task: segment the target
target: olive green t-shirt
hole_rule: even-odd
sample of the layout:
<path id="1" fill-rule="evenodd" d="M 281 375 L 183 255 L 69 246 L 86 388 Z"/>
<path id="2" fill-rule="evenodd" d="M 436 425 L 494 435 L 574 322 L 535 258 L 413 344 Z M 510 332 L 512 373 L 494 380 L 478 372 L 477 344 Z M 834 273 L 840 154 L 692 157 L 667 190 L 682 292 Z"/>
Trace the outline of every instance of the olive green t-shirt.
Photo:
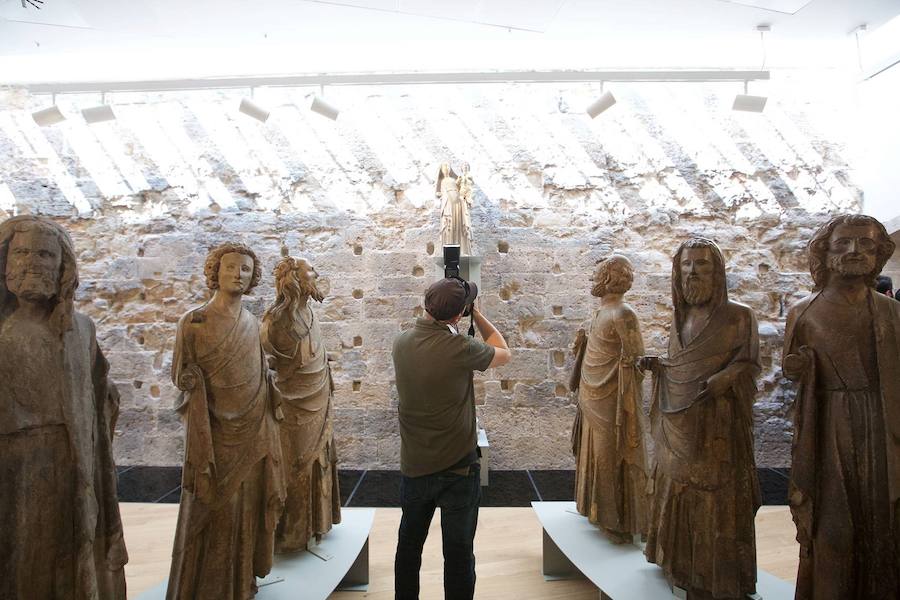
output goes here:
<path id="1" fill-rule="evenodd" d="M 494 358 L 494 348 L 467 335 L 453 333 L 446 325 L 438 324 L 429 317 L 417 319 L 415 326 L 401 333 L 394 341 L 392 354 L 399 397 L 399 414 L 401 441 L 401 472 L 408 477 L 417 477 L 442 471 L 454 465 L 475 449 L 477 444 L 474 398 L 473 370 L 486 370 Z"/>

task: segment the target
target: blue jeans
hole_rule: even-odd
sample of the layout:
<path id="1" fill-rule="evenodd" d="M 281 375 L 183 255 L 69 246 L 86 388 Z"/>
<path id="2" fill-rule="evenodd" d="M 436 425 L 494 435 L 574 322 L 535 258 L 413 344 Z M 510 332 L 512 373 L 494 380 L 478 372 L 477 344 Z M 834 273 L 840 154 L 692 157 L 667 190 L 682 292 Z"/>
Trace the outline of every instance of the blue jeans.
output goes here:
<path id="1" fill-rule="evenodd" d="M 413 478 L 402 476 L 400 492 L 402 512 L 395 562 L 395 600 L 419 600 L 420 579 L 419 579 L 423 548 L 436 507 L 441 507 L 441 520 L 444 562 L 444 582 L 445 600 L 469 600 L 473 598 L 476 578 L 473 546 L 481 497 L 480 476 L 480 467 L 477 463 L 469 467 L 468 476 L 445 472 Z"/>

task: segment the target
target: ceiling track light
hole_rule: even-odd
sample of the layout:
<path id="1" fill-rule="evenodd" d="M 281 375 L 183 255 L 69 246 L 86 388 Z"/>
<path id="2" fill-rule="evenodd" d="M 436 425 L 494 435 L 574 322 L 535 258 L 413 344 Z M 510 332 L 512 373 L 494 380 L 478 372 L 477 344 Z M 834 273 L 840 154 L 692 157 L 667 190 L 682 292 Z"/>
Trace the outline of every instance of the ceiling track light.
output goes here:
<path id="1" fill-rule="evenodd" d="M 764 96 L 750 95 L 748 90 L 749 84 L 749 80 L 744 80 L 744 93 L 735 96 L 732 106 L 732 110 L 737 111 L 759 113 L 763 112 L 767 103 L 768 98 Z M 771 26 L 767 24 L 760 24 L 756 28 L 760 35 L 760 40 L 762 55 L 762 63 L 761 70 L 765 69 L 767 61 L 767 54 L 765 42 L 765 34 L 771 31 Z"/>
<path id="2" fill-rule="evenodd" d="M 270 116 L 270 112 L 256 103 L 251 99 L 246 97 L 241 99 L 239 107 L 239 111 L 261 122 L 265 123 Z"/>
<path id="3" fill-rule="evenodd" d="M 88 124 L 91 124 L 115 120 L 116 116 L 111 106 L 105 103 L 105 94 L 101 93 L 101 101 L 100 105 L 83 109 L 81 111 L 83 117 Z"/>
<path id="4" fill-rule="evenodd" d="M 66 118 L 58 107 L 55 102 L 55 93 L 52 97 L 52 106 L 35 112 L 31 115 L 33 119 L 39 126 L 44 127 L 52 126 L 65 120 Z"/>
<path id="5" fill-rule="evenodd" d="M 609 91 L 606 91 L 595 101 L 586 108 L 586 113 L 593 119 L 614 105 L 617 101 L 613 94 Z"/>
<path id="6" fill-rule="evenodd" d="M 320 96 L 314 96 L 310 109 L 315 112 L 332 120 L 337 120 L 340 111 L 335 107 L 329 103 Z"/>

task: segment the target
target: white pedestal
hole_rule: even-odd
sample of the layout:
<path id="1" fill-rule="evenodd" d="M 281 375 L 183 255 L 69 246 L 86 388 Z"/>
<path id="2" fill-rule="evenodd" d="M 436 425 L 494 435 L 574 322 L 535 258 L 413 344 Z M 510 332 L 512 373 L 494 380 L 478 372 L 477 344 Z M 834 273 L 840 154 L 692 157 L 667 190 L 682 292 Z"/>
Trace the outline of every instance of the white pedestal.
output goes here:
<path id="1" fill-rule="evenodd" d="M 375 512 L 374 508 L 341 508 L 342 523 L 335 525 L 329 533 L 325 535 L 317 546 L 320 553 L 331 557 L 327 561 L 310 552 L 304 551 L 290 554 L 277 555 L 271 572 L 264 580 L 258 580 L 259 590 L 255 599 L 262 600 L 324 600 L 337 589 L 367 592 L 369 577 L 368 537 L 372 526 Z M 137 600 L 164 600 L 168 583 L 164 582 L 139 596 Z"/>
<path id="2" fill-rule="evenodd" d="M 668 583 L 659 567 L 647 562 L 641 549 L 631 544 L 614 544 L 584 516 L 578 514 L 574 502 L 531 502 L 543 528 L 543 573 L 547 581 L 584 576 L 600 589 L 600 599 L 625 600 L 635 599 L 648 600 L 671 600 L 678 597 Z M 795 586 L 763 571 L 757 571 L 757 595 L 764 600 L 794 600 Z"/>

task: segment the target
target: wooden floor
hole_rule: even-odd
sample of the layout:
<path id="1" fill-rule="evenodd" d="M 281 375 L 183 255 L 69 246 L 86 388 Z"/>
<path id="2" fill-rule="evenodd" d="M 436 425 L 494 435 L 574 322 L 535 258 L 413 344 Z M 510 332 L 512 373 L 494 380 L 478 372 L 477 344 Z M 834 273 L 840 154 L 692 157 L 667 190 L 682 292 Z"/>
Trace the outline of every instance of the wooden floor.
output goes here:
<path id="1" fill-rule="evenodd" d="M 541 527 L 531 508 L 481 508 L 476 540 L 477 578 L 476 597 L 494 600 L 525 600 L 536 599 L 597 600 L 597 590 L 586 580 L 545 582 L 541 574 Z M 178 506 L 173 504 L 152 504 L 122 503 L 121 508 L 130 560 L 125 569 L 130 599 L 167 578 Z M 760 568 L 789 581 L 794 581 L 798 559 L 798 546 L 794 540 L 795 531 L 787 507 L 763 507 L 757 515 L 758 564 Z M 368 593 L 341 592 L 331 595 L 332 600 L 389 600 L 393 598 L 393 561 L 400 510 L 393 508 L 377 509 L 370 537 L 370 584 Z M 421 600 L 443 600 L 439 513 L 433 522 L 423 558 Z"/>

